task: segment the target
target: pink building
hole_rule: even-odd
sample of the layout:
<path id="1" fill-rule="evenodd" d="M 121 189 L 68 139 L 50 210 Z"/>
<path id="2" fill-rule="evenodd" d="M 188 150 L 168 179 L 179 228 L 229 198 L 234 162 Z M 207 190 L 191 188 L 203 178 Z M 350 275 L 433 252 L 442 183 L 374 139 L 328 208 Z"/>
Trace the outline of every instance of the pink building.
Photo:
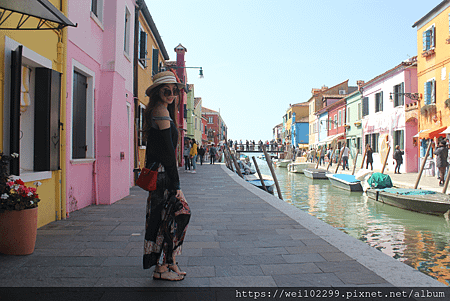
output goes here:
<path id="1" fill-rule="evenodd" d="M 128 195 L 133 182 L 133 118 L 134 114 L 133 95 L 133 71 L 135 0 L 109 0 L 106 6 L 106 0 L 78 0 L 68 2 L 68 15 L 79 27 L 68 29 L 67 70 L 67 89 L 66 102 L 61 111 L 66 113 L 65 138 L 63 148 L 67 175 L 65 184 L 68 213 L 92 204 L 110 204 Z"/>

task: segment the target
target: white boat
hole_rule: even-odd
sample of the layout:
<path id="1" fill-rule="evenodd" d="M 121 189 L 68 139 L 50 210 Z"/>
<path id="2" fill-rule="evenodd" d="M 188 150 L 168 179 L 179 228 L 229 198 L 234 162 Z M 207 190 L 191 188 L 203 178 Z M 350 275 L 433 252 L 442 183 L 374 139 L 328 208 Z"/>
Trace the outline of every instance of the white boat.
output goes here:
<path id="1" fill-rule="evenodd" d="M 277 167 L 286 168 L 292 161 L 293 160 L 285 159 L 281 159 L 277 160 L 273 160 L 274 165 Z"/>
<path id="2" fill-rule="evenodd" d="M 289 164 L 288 164 L 287 168 L 289 172 L 298 173 L 303 173 L 305 169 L 311 168 L 315 168 L 316 164 L 309 162 L 308 163 L 305 157 L 297 157 L 295 161 Z"/>

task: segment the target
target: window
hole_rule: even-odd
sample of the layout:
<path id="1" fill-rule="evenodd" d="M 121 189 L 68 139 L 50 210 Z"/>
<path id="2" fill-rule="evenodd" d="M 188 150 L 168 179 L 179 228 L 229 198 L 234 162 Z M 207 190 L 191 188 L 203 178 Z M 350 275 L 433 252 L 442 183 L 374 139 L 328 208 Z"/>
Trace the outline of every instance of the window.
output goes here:
<path id="1" fill-rule="evenodd" d="M 378 150 L 378 145 L 379 133 L 373 133 L 375 134 L 371 134 L 365 135 L 365 139 L 366 143 L 364 144 L 368 145 L 367 144 L 371 146 L 373 152 L 376 153 L 380 150 Z"/>
<path id="2" fill-rule="evenodd" d="M 337 116 L 335 113 L 334 118 L 334 129 L 336 129 L 337 121 Z"/>
<path id="3" fill-rule="evenodd" d="M 342 112 L 340 109 L 338 113 L 339 115 L 338 122 L 338 126 L 341 126 L 342 124 Z"/>
<path id="4" fill-rule="evenodd" d="M 346 93 L 346 91 L 344 90 L 339 90 L 339 95 L 345 95 Z"/>
<path id="5" fill-rule="evenodd" d="M 213 117 L 208 117 L 208 123 L 213 123 Z"/>
<path id="6" fill-rule="evenodd" d="M 404 150 L 404 130 L 397 130 L 399 131 L 394 131 L 394 146 L 399 145 L 400 149 L 403 150 Z"/>
<path id="7" fill-rule="evenodd" d="M 138 53 L 139 62 L 143 67 L 147 67 L 147 60 L 146 62 L 147 54 L 147 34 L 141 26 L 140 25 L 139 32 L 139 39 L 138 43 L 139 47 L 139 55 Z"/>
<path id="8" fill-rule="evenodd" d="M 363 99 L 362 106 L 362 115 L 363 117 L 369 115 L 369 101 L 368 97 L 364 97 Z"/>
<path id="9" fill-rule="evenodd" d="M 5 75 L 11 78 L 11 96 L 9 100 L 10 118 L 8 123 L 9 127 L 9 139 L 3 142 L 9 146 L 9 153 L 19 153 L 19 158 L 11 160 L 10 171 L 12 175 L 20 176 L 27 182 L 27 177 L 23 177 L 26 173 L 44 171 L 58 170 L 60 158 L 59 146 L 60 136 L 60 126 L 59 122 L 61 97 L 60 93 L 61 85 L 61 74 L 51 69 L 52 62 L 36 54 L 31 54 L 27 51 L 30 57 L 26 57 L 26 61 L 31 62 L 35 67 L 28 66 L 24 61 L 23 51 L 24 47 L 19 44 L 14 51 L 8 47 L 16 48 L 8 42 L 12 40 L 6 39 L 7 44 L 5 48 L 11 51 L 11 69 Z"/>
<path id="10" fill-rule="evenodd" d="M 92 0 L 91 5 L 91 9 L 92 15 L 94 15 L 101 23 L 103 20 L 103 0 Z"/>
<path id="11" fill-rule="evenodd" d="M 362 104 L 360 103 L 358 103 L 358 120 L 361 120 L 362 116 L 362 112 L 361 107 L 362 109 Z"/>
<path id="12" fill-rule="evenodd" d="M 426 51 L 434 48 L 435 46 L 435 26 L 433 25 L 425 31 L 423 33 L 423 51 Z"/>
<path id="13" fill-rule="evenodd" d="M 375 112 L 378 112 L 383 111 L 383 92 L 380 92 L 375 94 Z"/>
<path id="14" fill-rule="evenodd" d="M 130 53 L 130 39 L 131 21 L 131 14 L 126 6 L 125 11 L 125 17 L 124 36 L 124 53 L 127 55 L 131 54 Z"/>
<path id="15" fill-rule="evenodd" d="M 350 122 L 350 107 L 347 107 L 346 123 L 347 124 L 351 123 Z"/>
<path id="16" fill-rule="evenodd" d="M 394 107 L 404 105 L 404 94 L 403 96 L 404 90 L 404 82 L 401 83 L 401 84 L 394 86 Z"/>
<path id="17" fill-rule="evenodd" d="M 435 103 L 436 87 L 435 79 L 433 79 L 426 82 L 425 81 L 424 88 L 424 103 L 427 104 L 433 104 Z"/>

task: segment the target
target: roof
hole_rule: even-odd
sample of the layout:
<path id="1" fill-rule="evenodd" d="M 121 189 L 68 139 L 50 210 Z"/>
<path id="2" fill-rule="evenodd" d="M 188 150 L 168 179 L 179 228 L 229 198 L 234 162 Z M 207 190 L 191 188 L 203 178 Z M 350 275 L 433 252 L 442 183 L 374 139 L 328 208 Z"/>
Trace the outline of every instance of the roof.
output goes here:
<path id="1" fill-rule="evenodd" d="M 202 107 L 202 113 L 211 114 L 218 114 L 218 112 L 207 108 L 206 107 Z"/>
<path id="2" fill-rule="evenodd" d="M 401 62 L 399 65 L 398 65 L 393 68 L 374 78 L 369 81 L 362 86 L 365 87 L 366 87 L 376 82 L 381 79 L 386 77 L 390 74 L 394 72 L 399 71 L 402 69 L 405 69 L 411 66 L 417 65 L 417 56 L 415 56 L 406 61 Z"/>
<path id="3" fill-rule="evenodd" d="M 439 11 L 447 5 L 447 6 L 450 5 L 450 0 L 444 0 L 429 12 L 423 17 L 412 25 L 413 28 L 424 22 L 424 21 L 428 19 Z"/>
<path id="4" fill-rule="evenodd" d="M 303 103 L 298 103 L 290 105 L 293 107 L 296 106 L 309 106 L 308 102 L 301 102 Z"/>
<path id="5" fill-rule="evenodd" d="M 202 101 L 202 98 L 200 97 L 194 97 L 194 108 L 198 106 L 197 105 Z"/>
<path id="6" fill-rule="evenodd" d="M 145 1 L 141 1 L 141 10 L 144 16 L 144 17 L 148 24 L 157 42 L 159 49 L 161 52 L 165 60 L 169 60 L 169 56 L 163 42 L 161 37 L 154 22 L 146 4 Z M 0 1 L 4 1 L 5 0 L 0 0 Z"/>

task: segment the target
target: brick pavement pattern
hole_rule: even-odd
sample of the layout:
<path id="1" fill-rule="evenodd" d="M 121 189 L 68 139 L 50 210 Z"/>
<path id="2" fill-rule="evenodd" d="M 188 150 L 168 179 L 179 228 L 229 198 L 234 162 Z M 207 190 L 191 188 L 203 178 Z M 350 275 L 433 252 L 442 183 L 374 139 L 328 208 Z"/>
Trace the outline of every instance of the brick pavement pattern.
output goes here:
<path id="1" fill-rule="evenodd" d="M 147 193 L 136 186 L 131 188 L 129 196 L 109 206 L 91 206 L 71 213 L 69 218 L 51 223 L 39 229 L 35 252 L 27 256 L 10 256 L 0 255 L 0 286 L 9 287 L 232 287 L 299 287 L 386 286 L 399 285 L 388 279 L 396 270 L 405 281 L 400 283 L 417 286 L 429 285 L 438 286 L 439 282 L 373 249 L 290 205 L 246 183 L 219 164 L 198 165 L 196 174 L 180 172 L 181 185 L 192 212 L 183 249 L 183 255 L 177 258 L 180 266 L 188 274 L 185 280 L 177 282 L 156 281 L 152 279 L 153 269 L 143 270 L 142 263 L 145 205 Z M 385 259 L 389 268 L 385 275 L 373 272 Z M 354 258 L 363 253 L 369 264 L 364 264 Z M 410 274 L 416 275 L 418 281 L 408 280 Z M 346 248 L 354 251 L 354 255 L 350 252 L 343 252 Z M 398 272 L 404 265 L 406 272 Z"/>

